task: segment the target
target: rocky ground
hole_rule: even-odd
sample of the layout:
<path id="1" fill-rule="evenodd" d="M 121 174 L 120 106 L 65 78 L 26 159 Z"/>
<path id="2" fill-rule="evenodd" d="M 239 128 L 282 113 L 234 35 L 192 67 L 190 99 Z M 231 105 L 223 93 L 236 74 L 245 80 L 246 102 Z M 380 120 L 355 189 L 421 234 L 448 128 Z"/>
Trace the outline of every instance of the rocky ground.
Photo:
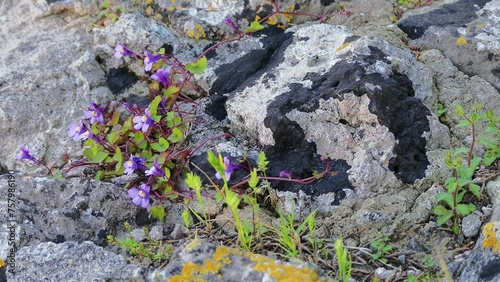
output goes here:
<path id="1" fill-rule="evenodd" d="M 68 160 L 82 159 L 82 144 L 66 136 L 68 125 L 78 120 L 91 102 L 125 101 L 131 104 L 148 105 L 149 90 L 142 79 L 145 69 L 130 58 L 115 59 L 115 45 L 123 44 L 139 53 L 165 48 L 185 65 L 218 41 L 235 37 L 235 30 L 223 22 L 229 16 L 241 28 L 273 11 L 272 1 L 248 0 L 179 1 L 173 0 L 111 2 L 123 11 L 116 22 L 97 16 L 103 1 L 81 0 L 7 0 L 0 3 L 0 139 L 0 192 L 2 196 L 0 251 L 0 281 L 118 281 L 333 281 L 339 273 L 333 244 L 341 236 L 353 260 L 352 281 L 500 281 L 500 184 L 498 160 L 488 167 L 480 165 L 471 180 L 482 188 L 480 200 L 467 193 L 464 202 L 475 205 L 476 211 L 460 219 L 460 235 L 453 234 L 448 225 L 438 225 L 434 210 L 437 195 L 446 190 L 445 179 L 453 175 L 443 156 L 448 149 L 471 146 L 475 140 L 469 128 L 456 127 L 461 118 L 452 113 L 456 106 L 480 103 L 500 117 L 500 0 L 417 1 L 365 0 L 336 1 L 316 0 L 276 1 L 281 9 L 297 13 L 292 17 L 279 16 L 269 21 L 263 31 L 224 45 L 207 54 L 208 67 L 202 74 L 194 76 L 195 89 L 188 95 L 195 100 L 197 123 L 191 128 L 189 141 L 194 147 L 204 143 L 192 158 L 192 171 L 196 166 L 211 176 L 215 173 L 206 160 L 206 151 L 216 148 L 234 160 L 247 156 L 254 163 L 260 150 L 265 152 L 270 162 L 267 173 L 276 176 L 285 169 L 298 178 L 306 178 L 325 167 L 319 156 L 329 156 L 334 173 L 308 185 L 274 181 L 260 204 L 259 217 L 266 226 L 279 227 L 278 211 L 301 220 L 316 210 L 316 232 L 300 234 L 303 245 L 298 258 L 287 258 L 272 235 L 266 236 L 248 252 L 239 250 L 229 208 L 206 196 L 205 211 L 214 221 L 211 230 L 194 218 L 187 229 L 182 214 L 187 205 L 199 213 L 203 212 L 196 201 L 162 201 L 167 216 L 162 220 L 152 219 L 148 211 L 132 204 L 125 188 L 132 176 L 123 176 L 106 181 L 94 180 L 93 173 L 79 168 L 57 179 L 45 175 L 43 168 L 15 159 L 21 145 L 28 144 L 31 153 L 54 167 L 63 167 Z M 153 255 L 142 250 L 132 255 L 109 241 L 109 236 L 120 239 L 132 238 L 155 250 Z M 391 248 L 379 259 L 373 257 L 375 241 Z M 252 219 L 251 207 L 240 205 L 242 219 Z M 323 242 L 319 251 L 306 242 L 311 236 Z M 228 140 L 213 137 L 228 131 L 234 136 Z M 246 175 L 240 170 L 229 184 L 236 183 Z M 476 144 L 473 155 L 484 155 L 484 148 Z M 487 125 L 479 123 L 474 130 L 483 133 Z M 9 210 L 10 201 L 15 202 L 15 213 Z M 214 194 L 206 180 L 206 193 Z M 314 15 L 330 15 L 320 21 Z M 439 105 L 449 111 L 441 115 Z"/>

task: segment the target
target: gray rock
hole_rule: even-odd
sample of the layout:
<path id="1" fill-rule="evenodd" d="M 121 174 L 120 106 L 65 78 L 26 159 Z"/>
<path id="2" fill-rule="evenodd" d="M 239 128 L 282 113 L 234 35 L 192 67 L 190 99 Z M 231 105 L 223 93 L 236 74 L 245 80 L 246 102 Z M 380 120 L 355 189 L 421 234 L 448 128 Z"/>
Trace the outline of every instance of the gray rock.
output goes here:
<path id="1" fill-rule="evenodd" d="M 398 25 L 402 30 L 406 32 L 411 39 L 415 39 L 421 37 L 431 26 L 444 27 L 454 26 L 459 27 L 477 18 L 477 12 L 490 0 L 477 1 L 473 2 L 464 0 L 460 0 L 444 4 L 431 10 L 425 8 L 426 13 L 419 13 L 419 10 L 407 13 L 404 16 L 398 23 Z"/>
<path id="2" fill-rule="evenodd" d="M 44 0 L 34 4 L 30 1 L 5 1 L 2 6 L 1 40 L 4 44 L 0 53 L 0 92 L 2 96 L 0 103 L 0 130 L 4 146 L 0 154 L 0 164 L 11 169 L 42 170 L 32 166 L 27 162 L 15 162 L 20 145 L 28 144 L 34 156 L 50 163 L 62 164 L 62 155 L 69 152 L 72 157 L 81 156 L 81 144 L 73 141 L 66 136 L 67 127 L 70 123 L 78 120 L 91 101 L 102 102 L 113 99 L 112 93 L 103 86 L 105 79 L 104 73 L 95 59 L 96 54 L 92 50 L 92 36 L 84 29 L 92 24 L 93 19 L 89 16 L 81 16 L 70 13 L 56 14 L 63 11 L 52 10 Z"/>
<path id="3" fill-rule="evenodd" d="M 29 246 L 21 248 L 16 255 L 16 271 L 15 275 L 7 273 L 8 281 L 21 281 L 25 282 L 36 281 L 123 281 L 147 281 L 143 275 L 144 270 L 139 267 L 128 264 L 122 256 L 107 251 L 89 241 L 85 241 L 81 243 L 71 242 L 66 242 L 59 244 L 48 242 L 42 243 L 36 246 Z"/>
<path id="4" fill-rule="evenodd" d="M 469 281 L 500 281 L 500 221 L 498 221 L 499 217 L 498 218 L 494 211 L 492 219 L 497 221 L 490 221 L 484 225 L 479 238 L 476 243 L 475 247 L 470 255 L 465 262 L 465 265 L 461 274 L 459 280 L 464 282 Z"/>
<path id="5" fill-rule="evenodd" d="M 474 1 L 460 0 L 448 3 L 424 13 L 406 16 L 397 24 L 413 39 L 419 38 L 409 44 L 419 45 L 421 49 L 439 49 L 462 71 L 470 76 L 477 75 L 486 80 L 500 91 L 500 74 L 498 49 L 500 48 L 500 30 L 498 26 L 500 6 L 500 2 L 495 0 L 488 0 Z M 467 40 L 467 44 L 457 44 L 457 40 L 460 36 Z"/>
<path id="6" fill-rule="evenodd" d="M 224 246 L 216 246 L 210 243 L 198 240 L 194 240 L 185 246 L 181 252 L 176 255 L 164 269 L 153 271 L 150 275 L 150 281 L 166 281 L 170 279 L 177 279 L 181 281 L 190 281 L 194 279 L 201 279 L 212 282 L 219 281 L 280 281 L 284 280 L 303 281 L 334 281 L 320 274 L 315 266 L 309 263 L 287 263 L 267 257 L 246 252 L 236 249 L 229 248 Z M 188 266 L 188 270 L 183 270 Z"/>
<path id="7" fill-rule="evenodd" d="M 488 252 L 474 252 L 469 258 L 466 265 L 462 271 L 458 281 L 460 282 L 479 281 L 477 282 L 496 281 L 500 281 L 500 256 L 498 253 Z"/>
<path id="8" fill-rule="evenodd" d="M 155 240 L 162 240 L 163 238 L 163 227 L 159 225 L 156 225 L 151 228 L 151 229 L 148 236 L 149 236 L 150 239 Z"/>
<path id="9" fill-rule="evenodd" d="M 467 216 L 462 219 L 462 232 L 465 237 L 472 237 L 477 235 L 481 226 L 482 223 L 479 215 L 478 215 L 474 213 Z"/>
<path id="10" fill-rule="evenodd" d="M 424 152 L 442 148 L 449 145 L 446 128 L 437 122 L 428 122 L 436 120 L 424 104 L 432 104 L 435 100 L 432 96 L 431 73 L 408 52 L 394 47 L 381 40 L 355 37 L 342 27 L 323 24 L 304 26 L 294 31 L 292 39 L 277 52 L 281 55 L 269 64 L 273 67 L 249 78 L 241 89 L 234 92 L 226 104 L 229 119 L 235 131 L 243 132 L 247 137 L 263 146 L 273 146 L 274 158 L 269 171 L 273 175 L 278 175 L 281 170 L 291 170 L 294 175 L 304 175 L 305 165 L 315 165 L 310 170 L 322 171 L 318 155 L 327 155 L 336 160 L 332 169 L 340 172 L 334 177 L 327 177 L 317 184 L 313 184 L 306 193 L 315 196 L 332 193 L 336 195 L 329 205 L 335 205 L 346 195 L 340 191 L 347 189 L 354 190 L 358 197 L 365 198 L 374 193 L 379 193 L 398 186 L 401 182 L 412 183 L 417 179 L 423 179 L 430 160 Z M 401 96 L 395 94 L 393 85 L 386 99 L 404 99 L 390 104 L 408 103 L 403 112 L 384 104 L 384 100 L 373 100 L 382 93 L 372 97 L 370 93 L 384 92 L 388 79 L 393 79 L 400 89 Z M 380 115 L 393 115 L 395 119 L 407 123 L 405 130 L 413 126 L 420 127 L 410 130 L 419 137 L 409 139 L 406 134 L 402 135 L 397 126 Z M 278 184 L 277 190 L 288 190 L 298 193 L 301 185 L 291 188 L 285 188 L 284 184 Z M 408 107 L 415 111 L 410 117 L 420 121 L 405 121 Z M 412 97 L 403 102 L 409 90 Z M 412 80 L 411 85 L 405 83 L 406 79 Z M 379 102 L 380 111 L 375 110 Z"/>
<path id="11" fill-rule="evenodd" d="M 146 239 L 147 235 L 144 230 L 143 228 L 136 228 L 132 230 L 131 229 L 130 236 L 132 236 L 135 241 L 140 242 Z"/>
<path id="12" fill-rule="evenodd" d="M 449 114 L 446 114 L 447 122 L 452 125 L 458 124 L 460 118 L 452 113 L 458 103 L 468 109 L 472 103 L 480 103 L 485 105 L 485 109 L 493 110 L 497 117 L 500 113 L 500 108 L 499 91 L 484 79 L 478 76 L 468 76 L 457 68 L 450 59 L 437 50 L 429 50 L 421 52 L 419 59 L 433 72 L 433 79 L 436 85 L 434 90 L 437 101 L 449 109 Z M 454 147 L 470 146 L 470 138 L 471 132 L 470 128 L 453 128 L 452 133 Z M 478 132 L 483 132 L 484 124 L 478 123 L 476 128 Z M 435 108 L 435 104 L 430 106 L 428 103 L 428 107 Z"/>
<path id="13" fill-rule="evenodd" d="M 58 242 L 84 240 L 90 240 L 98 244 L 103 244 L 107 234 L 114 234 L 116 226 L 122 222 L 128 221 L 133 222 L 138 209 L 131 202 L 126 194 L 126 190 L 110 183 L 101 182 L 90 180 L 72 178 L 66 181 L 62 181 L 45 178 L 22 177 L 16 175 L 18 209 L 17 222 L 21 229 L 18 246 L 31 245 L 46 241 Z M 7 194 L 7 181 L 3 177 L 0 181 L 0 193 Z"/>
<path id="14" fill-rule="evenodd" d="M 485 189 L 494 207 L 495 206 L 500 206 L 500 177 L 496 177 L 496 178 L 487 182 L 486 187 Z"/>

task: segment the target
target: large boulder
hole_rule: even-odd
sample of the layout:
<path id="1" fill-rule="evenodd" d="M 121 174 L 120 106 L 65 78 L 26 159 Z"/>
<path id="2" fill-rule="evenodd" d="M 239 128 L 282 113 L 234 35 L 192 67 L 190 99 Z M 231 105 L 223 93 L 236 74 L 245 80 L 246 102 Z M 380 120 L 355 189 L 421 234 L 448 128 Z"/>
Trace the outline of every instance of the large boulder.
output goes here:
<path id="1" fill-rule="evenodd" d="M 448 129 L 438 121 L 428 108 L 437 102 L 432 92 L 432 73 L 408 51 L 393 46 L 383 40 L 354 36 L 346 28 L 325 24 L 317 24 L 297 28 L 289 40 L 277 50 L 269 63 L 269 67 L 248 78 L 230 97 L 226 104 L 229 119 L 234 130 L 242 132 L 255 143 L 265 147 L 272 161 L 269 173 L 277 176 L 281 170 L 290 170 L 295 177 L 306 177 L 315 170 L 321 171 L 322 164 L 319 159 L 319 155 L 329 156 L 332 160 L 332 169 L 340 172 L 335 176 L 328 176 L 310 186 L 277 184 L 277 190 L 301 191 L 316 196 L 332 193 L 337 194 L 333 200 L 317 207 L 323 209 L 335 204 L 346 195 L 346 190 L 352 190 L 359 198 L 366 198 L 375 193 L 384 193 L 405 183 L 411 184 L 427 178 L 433 173 L 428 169 L 435 153 L 450 146 Z"/>

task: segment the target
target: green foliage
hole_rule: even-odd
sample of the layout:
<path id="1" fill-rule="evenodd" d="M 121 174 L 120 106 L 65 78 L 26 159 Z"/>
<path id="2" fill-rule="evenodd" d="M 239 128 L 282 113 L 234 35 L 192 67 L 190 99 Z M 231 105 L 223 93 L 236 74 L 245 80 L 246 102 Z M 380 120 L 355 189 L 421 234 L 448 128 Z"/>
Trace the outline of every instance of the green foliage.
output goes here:
<path id="1" fill-rule="evenodd" d="M 160 205 L 152 207 L 151 207 L 150 211 L 153 218 L 161 220 L 163 220 L 166 214 L 165 211 L 164 207 Z"/>
<path id="2" fill-rule="evenodd" d="M 482 187 L 473 182 L 474 173 L 482 162 L 487 167 L 500 158 L 500 130 L 499 128 L 500 118 L 495 117 L 491 110 L 485 113 L 482 111 L 483 105 L 479 104 L 473 104 L 468 114 L 460 104 L 455 107 L 454 114 L 462 117 L 456 127 L 470 127 L 472 134 L 472 140 L 470 148 L 458 148 L 452 151 L 448 151 L 444 156 L 445 164 L 453 170 L 453 176 L 445 180 L 446 192 L 441 193 L 436 196 L 436 200 L 437 204 L 433 211 L 437 218 L 437 224 L 442 225 L 449 224 L 453 232 L 458 235 L 460 233 L 459 222 L 460 219 L 474 212 L 477 208 L 472 204 L 468 204 L 462 203 L 465 193 L 470 192 L 479 199 Z M 477 134 L 476 129 L 479 122 L 487 122 L 486 135 L 478 139 L 477 142 L 484 146 L 486 152 L 483 158 L 473 155 L 474 147 L 476 143 Z"/>
<path id="3" fill-rule="evenodd" d="M 490 166 L 494 162 L 500 158 L 500 118 L 494 116 L 493 111 L 486 111 L 485 117 L 486 123 L 487 121 L 486 136 L 479 139 L 479 143 L 483 145 L 486 150 L 484 157 L 483 162 L 485 166 Z"/>
<path id="4" fill-rule="evenodd" d="M 296 227 L 295 222 L 295 217 L 294 210 L 292 207 L 292 212 L 288 216 L 284 216 L 279 210 L 278 212 L 280 220 L 280 224 L 275 232 L 278 237 L 279 246 L 286 253 L 288 257 L 295 257 L 299 254 L 301 246 L 301 235 L 305 230 L 314 231 L 315 227 L 315 211 L 310 214 Z M 309 234 L 311 239 L 314 240 L 314 234 Z M 308 229 L 305 229 L 307 225 Z M 314 246 L 317 243 L 313 243 Z"/>
<path id="5" fill-rule="evenodd" d="M 122 9 L 118 7 L 114 8 L 111 7 L 108 0 L 104 0 L 101 5 L 97 16 L 98 20 L 94 23 L 94 26 L 99 27 L 104 27 L 105 25 L 105 21 L 108 20 L 112 23 L 115 23 L 119 18 L 122 12 Z"/>
<path id="6" fill-rule="evenodd" d="M 260 22 L 256 20 L 254 20 L 250 25 L 250 26 L 245 29 L 244 32 L 247 33 L 251 33 L 259 31 L 265 28 L 264 27 L 264 26 L 260 24 Z"/>
<path id="7" fill-rule="evenodd" d="M 203 57 L 199 59 L 194 63 L 190 63 L 186 65 L 186 68 L 190 73 L 195 74 L 202 74 L 207 66 L 207 58 L 205 57 Z"/>
<path id="8" fill-rule="evenodd" d="M 349 281 L 350 276 L 351 278 L 352 266 L 352 258 L 348 251 L 344 248 L 343 243 L 341 238 L 338 238 L 335 243 L 335 247 L 338 264 L 337 280 L 345 282 Z"/>
<path id="9" fill-rule="evenodd" d="M 120 247 L 126 251 L 129 255 L 141 260 L 145 258 L 150 258 L 153 262 L 158 263 L 166 261 L 169 255 L 172 251 L 171 245 L 165 245 L 159 240 L 152 240 L 149 236 L 146 236 L 145 242 L 140 242 L 136 241 L 130 233 L 130 225 L 125 222 L 124 226 L 128 233 L 128 237 L 124 239 L 118 239 L 111 235 L 107 235 L 107 239 L 109 244 L 115 245 Z M 146 228 L 144 231 L 146 235 L 148 235 Z"/>
<path id="10" fill-rule="evenodd" d="M 376 252 L 372 255 L 372 259 L 375 260 L 379 260 L 385 263 L 387 263 L 387 258 L 383 257 L 387 255 L 392 251 L 392 247 L 389 242 L 391 240 L 385 234 L 381 233 L 379 238 L 372 242 L 370 245 Z"/>
<path id="11" fill-rule="evenodd" d="M 445 105 L 438 103 L 437 106 L 436 115 L 441 123 L 445 123 L 446 121 L 446 119 L 445 114 L 446 114 L 448 110 L 449 109 L 443 106 Z"/>

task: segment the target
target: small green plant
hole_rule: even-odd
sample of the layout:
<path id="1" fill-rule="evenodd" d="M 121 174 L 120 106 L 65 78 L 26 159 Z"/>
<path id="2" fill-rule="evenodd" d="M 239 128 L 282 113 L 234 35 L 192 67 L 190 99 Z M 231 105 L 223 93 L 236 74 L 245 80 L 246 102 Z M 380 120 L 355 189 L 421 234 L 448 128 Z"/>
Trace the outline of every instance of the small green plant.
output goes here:
<path id="1" fill-rule="evenodd" d="M 352 266 L 352 258 L 348 251 L 344 248 L 343 243 L 341 238 L 340 238 L 336 240 L 335 245 L 336 254 L 338 262 L 338 265 L 337 280 L 345 282 L 349 281 L 350 276 L 351 278 Z"/>
<path id="2" fill-rule="evenodd" d="M 108 243 L 114 245 L 118 246 L 125 250 L 128 254 L 141 260 L 145 258 L 150 258 L 154 263 L 158 263 L 167 259 L 169 254 L 172 252 L 171 245 L 165 245 L 159 240 L 152 240 L 147 234 L 147 230 L 144 230 L 146 237 L 146 242 L 137 242 L 131 234 L 131 228 L 128 223 L 124 223 L 124 228 L 129 234 L 128 238 L 122 239 L 118 239 L 111 235 L 107 236 Z"/>
<path id="3" fill-rule="evenodd" d="M 465 114 L 465 111 L 461 105 L 456 105 L 455 114 L 464 118 L 457 126 L 462 127 L 470 126 L 472 130 L 472 140 L 470 148 L 460 148 L 445 153 L 444 157 L 446 165 L 453 170 L 453 176 L 445 180 L 447 192 L 439 193 L 436 197 L 437 204 L 433 211 L 437 216 L 437 224 L 441 226 L 447 223 L 451 220 L 451 229 L 457 236 L 460 232 L 459 223 L 460 218 L 468 215 L 476 210 L 475 205 L 461 203 L 466 192 L 469 191 L 477 197 L 479 197 L 481 188 L 477 184 L 473 183 L 472 179 L 474 172 L 481 162 L 481 158 L 473 155 L 473 151 L 476 140 L 476 123 L 481 120 L 482 116 L 480 110 L 483 105 L 473 105 L 470 115 Z M 463 155 L 466 155 L 466 162 L 463 161 Z"/>
<path id="4" fill-rule="evenodd" d="M 118 7 L 113 9 L 110 5 L 108 0 L 104 0 L 100 7 L 100 10 L 97 16 L 97 20 L 94 24 L 94 26 L 99 27 L 104 27 L 105 25 L 105 20 L 108 19 L 112 22 L 110 23 L 115 23 L 119 18 L 122 12 L 122 9 Z"/>
<path id="5" fill-rule="evenodd" d="M 313 230 L 313 234 L 308 235 L 314 235 L 315 223 L 315 215 L 316 211 L 311 212 L 296 228 L 295 219 L 295 215 L 293 207 L 292 212 L 287 216 L 283 215 L 280 211 L 278 211 L 280 222 L 279 226 L 275 232 L 278 237 L 279 245 L 282 250 L 284 250 L 288 257 L 296 257 L 301 251 L 302 245 L 301 238 L 306 226 L 308 226 L 308 230 Z M 310 243 L 312 239 L 312 245 L 315 246 L 314 236 L 310 236 Z"/>
<path id="6" fill-rule="evenodd" d="M 383 257 L 389 254 L 392 250 L 393 249 L 389 242 L 391 240 L 385 234 L 381 233 L 380 232 L 379 237 L 379 238 L 372 242 L 370 245 L 376 252 L 372 255 L 372 259 L 376 261 L 377 260 L 379 260 L 383 262 L 383 263 L 387 263 L 387 258 Z"/>
<path id="7" fill-rule="evenodd" d="M 483 145 L 486 151 L 483 160 L 483 164 L 487 167 L 491 165 L 500 158 L 500 118 L 494 116 L 493 110 L 488 110 L 485 115 L 485 119 L 487 123 L 487 127 L 485 133 L 489 135 L 484 137 L 479 138 L 478 142 Z"/>
<path id="8" fill-rule="evenodd" d="M 438 103 L 437 106 L 436 115 L 441 123 L 445 123 L 446 121 L 445 113 L 446 114 L 448 110 L 448 108 L 444 107 L 444 105 L 440 103 Z"/>

